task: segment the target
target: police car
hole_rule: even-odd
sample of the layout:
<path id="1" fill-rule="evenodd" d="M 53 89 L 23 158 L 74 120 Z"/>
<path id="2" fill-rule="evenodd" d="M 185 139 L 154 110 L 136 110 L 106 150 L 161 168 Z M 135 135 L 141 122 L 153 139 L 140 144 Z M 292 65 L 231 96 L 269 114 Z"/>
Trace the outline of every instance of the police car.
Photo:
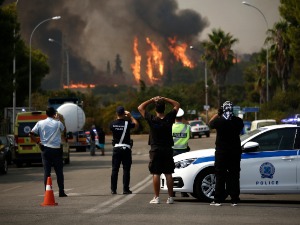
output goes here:
<path id="1" fill-rule="evenodd" d="M 240 183 L 241 193 L 254 194 L 277 194 L 300 193 L 300 158 L 299 154 L 300 148 L 300 126 L 288 124 L 283 125 L 274 125 L 260 128 L 250 132 L 241 136 L 241 143 L 243 151 L 242 155 L 241 164 Z M 185 192 L 189 193 L 194 197 L 203 201 L 213 201 L 215 186 L 214 163 L 214 149 L 207 149 L 193 151 L 181 154 L 174 157 L 175 165 L 175 170 L 173 174 L 174 188 L 174 192 Z M 166 180 L 163 174 L 161 177 L 161 190 L 167 190 Z"/>

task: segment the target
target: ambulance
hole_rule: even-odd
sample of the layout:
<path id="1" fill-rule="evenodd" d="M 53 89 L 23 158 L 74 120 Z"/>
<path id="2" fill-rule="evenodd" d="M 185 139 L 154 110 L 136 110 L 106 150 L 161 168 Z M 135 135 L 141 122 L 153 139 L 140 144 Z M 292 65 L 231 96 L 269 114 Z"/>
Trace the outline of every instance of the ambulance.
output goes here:
<path id="1" fill-rule="evenodd" d="M 41 163 L 42 161 L 41 155 L 41 151 L 38 145 L 29 137 L 29 133 L 38 121 L 42 120 L 47 118 L 46 111 L 33 111 L 29 112 L 19 112 L 16 116 L 14 131 L 15 140 L 17 147 L 12 153 L 12 161 L 20 168 L 24 163 L 28 164 L 35 163 Z M 63 158 L 65 164 L 70 164 L 70 151 L 68 143 L 63 136 L 62 138 Z M 60 116 L 60 121 L 64 122 L 62 115 L 58 115 Z"/>

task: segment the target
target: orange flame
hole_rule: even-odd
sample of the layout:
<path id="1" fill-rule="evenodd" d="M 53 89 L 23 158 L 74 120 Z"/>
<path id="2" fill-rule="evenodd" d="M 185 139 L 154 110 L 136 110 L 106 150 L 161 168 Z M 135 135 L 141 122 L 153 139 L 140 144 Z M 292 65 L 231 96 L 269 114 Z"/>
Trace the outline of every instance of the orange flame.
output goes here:
<path id="1" fill-rule="evenodd" d="M 147 37 L 146 39 L 147 43 L 151 46 L 151 49 L 147 51 L 147 72 L 146 72 L 151 82 L 153 82 L 155 79 L 153 70 L 156 68 L 158 69 L 156 69 L 162 77 L 163 74 L 164 68 L 164 63 L 162 58 L 163 56 L 162 52 L 159 49 L 155 44 L 154 42 L 151 42 L 150 38 Z"/>
<path id="2" fill-rule="evenodd" d="M 141 70 L 141 65 L 140 67 L 141 61 L 141 55 L 139 54 L 138 47 L 138 40 L 136 36 L 134 39 L 133 47 L 134 57 L 134 62 L 135 63 L 131 64 L 132 71 L 133 69 L 133 74 L 137 83 L 138 83 L 141 78 L 140 72 Z"/>
<path id="3" fill-rule="evenodd" d="M 82 89 L 91 88 L 95 88 L 96 85 L 94 84 L 88 84 L 80 83 L 76 84 L 72 83 L 69 85 L 64 85 L 63 88 L 66 89 Z"/>
<path id="4" fill-rule="evenodd" d="M 182 63 L 185 67 L 194 68 L 195 65 L 189 60 L 185 53 L 188 46 L 186 43 L 177 44 L 176 41 L 177 41 L 175 36 L 172 40 L 172 38 L 168 38 L 169 41 L 171 45 L 169 46 L 169 50 L 173 53 L 176 58 L 177 61 L 181 61 Z"/>

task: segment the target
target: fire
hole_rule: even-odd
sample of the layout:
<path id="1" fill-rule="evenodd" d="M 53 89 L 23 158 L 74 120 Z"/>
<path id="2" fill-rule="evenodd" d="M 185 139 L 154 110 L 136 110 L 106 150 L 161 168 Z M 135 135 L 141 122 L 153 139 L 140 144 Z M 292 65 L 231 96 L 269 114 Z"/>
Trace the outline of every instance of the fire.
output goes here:
<path id="1" fill-rule="evenodd" d="M 141 65 L 140 67 L 141 61 L 141 55 L 139 54 L 138 47 L 138 40 L 136 36 L 134 39 L 133 48 L 134 56 L 135 56 L 134 58 L 135 60 L 133 64 L 131 64 L 131 67 L 133 71 L 133 74 L 137 83 L 138 83 L 141 78 L 140 72 L 141 70 Z"/>
<path id="2" fill-rule="evenodd" d="M 157 44 L 156 44 L 147 37 L 146 42 L 150 47 L 146 54 L 146 74 L 151 83 L 152 83 L 160 78 L 157 75 L 163 76 L 164 72 L 164 67 L 163 54 L 160 50 Z M 175 57 L 177 61 L 181 61 L 184 67 L 194 68 L 194 64 L 189 60 L 185 53 L 188 46 L 186 43 L 178 44 L 176 41 L 176 37 L 172 38 L 168 38 L 170 45 L 168 47 L 170 51 Z M 137 83 L 141 78 L 141 68 L 142 56 L 138 49 L 138 39 L 136 36 L 133 41 L 134 63 L 131 64 L 131 68 L 133 72 L 134 77 Z"/>
<path id="3" fill-rule="evenodd" d="M 69 85 L 64 85 L 63 88 L 66 89 L 82 89 L 91 88 L 95 88 L 95 84 L 88 84 L 80 83 L 76 84 L 72 83 L 68 86 Z"/>
<path id="4" fill-rule="evenodd" d="M 151 81 L 155 80 L 154 71 L 158 71 L 158 72 L 161 76 L 163 75 L 164 67 L 164 63 L 162 58 L 163 56 L 162 52 L 159 50 L 158 46 L 147 37 L 146 40 L 149 45 L 150 45 L 151 49 L 147 51 L 147 74 L 150 80 Z"/>
<path id="5" fill-rule="evenodd" d="M 182 43 L 178 45 L 176 42 L 176 37 L 172 38 L 168 38 L 169 41 L 171 45 L 169 46 L 169 50 L 173 53 L 176 58 L 177 61 L 181 61 L 185 67 L 194 68 L 195 65 L 189 60 L 185 53 L 188 46 L 186 43 Z"/>

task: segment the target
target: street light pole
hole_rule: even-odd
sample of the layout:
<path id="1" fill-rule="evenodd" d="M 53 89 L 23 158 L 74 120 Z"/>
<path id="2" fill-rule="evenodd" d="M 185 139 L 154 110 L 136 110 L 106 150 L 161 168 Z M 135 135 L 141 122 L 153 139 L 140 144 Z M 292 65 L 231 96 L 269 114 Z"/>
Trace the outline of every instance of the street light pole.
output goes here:
<path id="1" fill-rule="evenodd" d="M 16 73 L 15 75 L 16 71 L 16 62 L 15 43 L 14 44 L 14 50 L 13 67 L 13 110 L 12 115 L 13 113 L 12 117 L 14 118 L 12 118 L 13 130 L 12 130 L 14 133 L 14 128 L 16 113 Z M 17 12 L 17 8 L 18 0 L 15 3 L 15 8 Z M 14 39 L 16 35 L 15 34 L 15 28 L 14 31 Z M 13 41 L 15 42 L 15 40 Z"/>
<path id="2" fill-rule="evenodd" d="M 268 86 L 269 82 L 269 52 L 268 45 L 267 43 L 266 50 L 266 65 L 267 63 L 266 68 L 266 102 L 270 101 L 269 100 L 269 84 Z M 257 10 L 263 17 L 266 24 L 267 30 L 268 32 L 269 28 L 268 23 L 266 18 L 265 16 L 260 9 L 249 3 L 245 1 L 244 1 L 241 3 L 247 6 L 251 7 Z"/>
<path id="3" fill-rule="evenodd" d="M 205 104 L 204 108 L 206 112 L 206 123 L 208 123 L 208 112 L 209 108 L 208 103 L 208 91 L 207 76 L 207 63 L 205 60 L 204 64 L 205 78 Z M 194 48 L 194 46 L 190 46 L 190 49 L 195 50 L 201 53 L 198 49 Z"/>
<path id="4" fill-rule="evenodd" d="M 68 50 L 66 49 L 62 49 L 65 51 L 66 56 L 67 70 L 66 68 L 67 72 L 67 85 L 69 88 L 69 57 Z M 63 48 L 63 45 L 59 42 L 51 38 L 49 38 L 48 41 L 51 42 L 55 43 L 59 45 Z"/>
<path id="5" fill-rule="evenodd" d="M 60 16 L 54 16 L 56 17 L 49 18 L 42 21 L 37 25 L 36 26 L 33 30 L 30 36 L 29 51 L 30 51 L 29 56 L 29 110 L 31 110 L 31 60 L 32 62 L 31 55 L 31 43 L 33 34 L 36 29 L 42 24 L 48 21 L 53 20 L 57 20 L 61 18 Z"/>

